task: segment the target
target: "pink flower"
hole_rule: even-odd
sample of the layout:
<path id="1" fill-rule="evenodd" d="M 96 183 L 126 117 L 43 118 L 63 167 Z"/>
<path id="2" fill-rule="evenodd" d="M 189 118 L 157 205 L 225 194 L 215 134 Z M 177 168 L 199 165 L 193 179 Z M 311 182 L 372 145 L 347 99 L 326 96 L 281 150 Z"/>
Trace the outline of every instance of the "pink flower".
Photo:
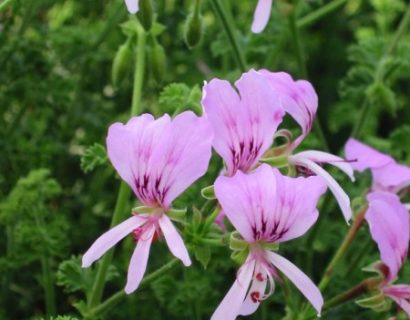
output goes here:
<path id="1" fill-rule="evenodd" d="M 251 30 L 255 33 L 259 33 L 263 31 L 265 28 L 269 20 L 271 12 L 272 4 L 272 0 L 258 0 L 257 6 L 255 10 L 254 17 Z"/>
<path id="2" fill-rule="evenodd" d="M 146 114 L 130 119 L 127 124 L 115 123 L 109 129 L 107 140 L 107 149 L 109 158 L 119 175 L 131 188 L 139 200 L 146 206 L 152 208 L 152 212 L 148 214 L 139 214 L 134 212 L 132 216 L 99 237 L 84 255 L 82 261 L 83 267 L 88 267 L 128 234 L 132 233 L 137 244 L 129 264 L 127 285 L 124 290 L 128 293 L 136 290 L 143 277 L 146 268 L 151 243 L 155 235 L 162 233 L 172 254 L 183 262 L 185 266 L 189 266 L 191 262 L 186 248 L 181 237 L 166 213 L 174 199 L 206 172 L 211 155 L 212 131 L 206 119 L 195 116 L 192 112 L 183 112 L 172 120 L 167 114 L 156 120 L 151 115 Z"/>
<path id="3" fill-rule="evenodd" d="M 284 115 L 283 109 L 265 77 L 254 70 L 243 74 L 235 84 L 236 91 L 227 80 L 214 79 L 204 85 L 202 102 L 205 114 L 214 129 L 215 135 L 213 146 L 218 154 L 224 159 L 229 176 L 233 176 L 237 170 L 249 172 L 272 143 L 273 137 Z"/>
<path id="4" fill-rule="evenodd" d="M 323 304 L 323 299 L 319 290 L 305 274 L 289 261 L 271 250 L 275 245 L 301 236 L 315 223 L 318 217 L 316 206 L 319 198 L 327 188 L 319 177 L 305 177 L 293 178 L 282 176 L 278 170 L 263 164 L 251 174 L 245 174 L 239 171 L 232 177 L 220 176 L 215 183 L 215 194 L 223 210 L 246 244 L 248 252 L 246 260 L 239 270 L 235 282 L 212 316 L 214 320 L 222 319 L 226 320 L 235 319 L 237 315 L 249 315 L 256 311 L 261 301 L 267 298 L 274 290 L 274 278 L 279 270 L 287 276 L 312 304 L 319 314 Z"/>
<path id="5" fill-rule="evenodd" d="M 139 8 L 139 0 L 125 0 L 125 3 L 127 8 L 129 12 L 129 13 L 134 14 L 138 12 Z"/>
<path id="6" fill-rule="evenodd" d="M 410 219 L 407 210 L 400 201 L 399 197 L 393 193 L 378 191 L 368 194 L 369 208 L 366 213 L 365 217 L 369 225 L 371 235 L 373 239 L 377 244 L 380 252 L 382 262 L 388 267 L 388 273 L 386 279 L 381 285 L 380 290 L 387 296 L 391 298 L 410 316 L 410 285 L 392 285 L 395 280 L 403 264 L 407 258 L 410 234 Z"/>
<path id="7" fill-rule="evenodd" d="M 350 138 L 345 147 L 345 155 L 351 162 L 354 169 L 361 172 L 367 169 L 371 170 L 373 177 L 373 183 L 372 190 L 377 191 L 387 191 L 395 193 L 408 186 L 410 186 L 410 167 L 399 164 L 391 157 L 376 150 L 362 143 L 355 139 Z"/>
<path id="8" fill-rule="evenodd" d="M 289 163 L 304 170 L 317 175 L 323 178 L 336 199 L 347 222 L 351 219 L 352 214 L 349 197 L 331 175 L 320 166 L 325 163 L 331 164 L 341 170 L 346 174 L 354 181 L 353 170 L 352 166 L 344 159 L 326 152 L 313 150 L 304 151 L 294 154 L 291 153 L 300 145 L 303 140 L 312 129 L 318 106 L 318 97 L 313 87 L 308 81 L 302 80 L 293 80 L 291 76 L 284 72 L 271 72 L 267 70 L 260 70 L 259 73 L 264 75 L 268 79 L 275 94 L 278 98 L 285 111 L 298 123 L 302 130 L 301 135 L 291 142 L 285 152 L 288 156 Z"/>

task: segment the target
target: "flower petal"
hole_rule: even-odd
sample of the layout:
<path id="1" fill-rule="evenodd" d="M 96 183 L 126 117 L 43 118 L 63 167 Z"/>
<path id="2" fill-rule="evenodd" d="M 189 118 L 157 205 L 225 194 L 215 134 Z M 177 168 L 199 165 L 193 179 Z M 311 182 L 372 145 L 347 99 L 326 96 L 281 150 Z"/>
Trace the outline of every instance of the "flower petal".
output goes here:
<path id="1" fill-rule="evenodd" d="M 394 285 L 383 289 L 384 293 L 396 302 L 407 314 L 410 318 L 410 301 L 409 303 L 410 295 L 410 286 L 408 285 Z"/>
<path id="2" fill-rule="evenodd" d="M 373 179 L 373 190 L 385 191 L 394 192 L 394 193 L 398 192 L 402 189 L 410 185 L 410 167 L 404 165 L 398 164 L 395 161 L 382 167 L 372 169 Z"/>
<path id="3" fill-rule="evenodd" d="M 203 98 L 202 102 L 204 111 L 214 130 L 215 134 L 213 145 L 216 151 L 225 161 L 229 175 L 233 175 L 238 170 L 248 172 L 261 156 L 271 145 L 274 134 L 284 115 L 283 109 L 280 105 L 266 78 L 254 70 L 243 74 L 236 84 L 239 95 L 231 85 L 226 81 L 215 79 L 206 84 L 203 89 Z"/>
<path id="4" fill-rule="evenodd" d="M 323 178 L 329 188 L 335 197 L 347 222 L 351 219 L 352 215 L 352 211 L 350 205 L 350 200 L 348 196 L 340 186 L 333 178 L 333 177 L 322 168 L 314 162 L 297 154 L 289 157 L 289 161 L 296 165 L 300 165 L 309 169 L 317 175 Z"/>
<path id="5" fill-rule="evenodd" d="M 264 297 L 267 285 L 268 277 L 266 271 L 257 263 L 256 263 L 251 285 L 245 300 L 242 305 L 240 309 L 239 314 L 245 316 L 252 314 L 256 311 Z"/>
<path id="6" fill-rule="evenodd" d="M 166 190 L 163 202 L 164 206 L 168 207 L 172 201 L 195 181 L 206 173 L 212 152 L 213 131 L 208 121 L 205 117 L 199 117 L 190 111 L 186 111 L 175 117 L 161 136 L 161 139 L 155 147 L 150 164 L 150 172 L 151 176 L 156 177 L 155 181 L 160 181 L 159 185 L 159 189 Z"/>
<path id="7" fill-rule="evenodd" d="M 310 302 L 319 314 L 320 315 L 322 307 L 324 302 L 321 293 L 316 285 L 298 268 L 292 263 L 288 260 L 281 256 L 268 250 L 267 255 L 272 264 L 289 278 L 289 279 L 302 293 Z"/>
<path id="8" fill-rule="evenodd" d="M 252 278 L 253 273 L 255 266 L 255 260 L 248 258 L 244 265 L 239 269 L 236 280 L 218 307 L 212 315 L 211 320 L 234 320 L 238 314 L 244 300 Z"/>
<path id="9" fill-rule="evenodd" d="M 316 163 L 327 163 L 336 167 L 342 171 L 347 174 L 353 183 L 355 181 L 353 168 L 351 164 L 342 158 L 326 152 L 313 150 L 303 151 L 298 153 L 298 155 L 315 162 Z"/>
<path id="10" fill-rule="evenodd" d="M 155 227 L 153 226 L 144 232 L 141 236 L 134 251 L 129 264 L 127 279 L 127 284 L 124 290 L 128 295 L 137 289 L 143 277 L 146 270 L 150 249 L 152 241 L 155 231 Z"/>
<path id="11" fill-rule="evenodd" d="M 126 5 L 129 12 L 129 13 L 134 14 L 139 11 L 139 0 L 125 0 Z"/>
<path id="12" fill-rule="evenodd" d="M 88 267 L 95 261 L 97 260 L 111 248 L 122 239 L 134 230 L 143 224 L 146 220 L 141 217 L 137 216 L 133 216 L 129 218 L 100 236 L 92 245 L 83 256 L 82 261 L 82 268 Z"/>
<path id="13" fill-rule="evenodd" d="M 274 202 L 276 191 L 276 181 L 273 173 L 273 169 L 264 163 L 253 173 L 248 175 L 238 170 L 234 177 L 219 176 L 214 184 L 215 194 L 223 210 L 227 217 L 237 230 L 249 243 L 260 239 L 255 239 L 255 235 L 252 229 L 254 227 L 257 231 L 261 230 L 262 221 L 268 221 L 268 214 L 274 210 Z"/>
<path id="14" fill-rule="evenodd" d="M 350 138 L 347 142 L 345 146 L 345 156 L 351 163 L 352 167 L 356 170 L 360 172 L 364 171 L 366 169 L 371 168 L 371 169 L 380 167 L 384 166 L 389 163 L 394 162 L 394 159 L 389 156 L 378 151 L 372 148 L 353 138 Z"/>
<path id="15" fill-rule="evenodd" d="M 254 17 L 251 30 L 255 33 L 259 33 L 264 30 L 269 20 L 271 12 L 272 4 L 272 0 L 259 0 L 257 6 L 255 10 Z"/>
<path id="16" fill-rule="evenodd" d="M 366 213 L 365 218 L 369 225 L 371 235 L 373 239 L 377 244 L 380 251 L 382 261 L 389 267 L 389 281 L 395 278 L 407 256 L 410 234 L 410 222 L 409 215 L 406 209 L 401 203 L 399 197 L 391 193 L 385 192 L 371 192 L 367 197 L 369 204 L 369 208 Z"/>
<path id="17" fill-rule="evenodd" d="M 182 239 L 175 227 L 167 215 L 163 215 L 159 220 L 159 224 L 168 246 L 173 255 L 182 261 L 185 266 L 191 266 L 191 261 L 188 252 Z"/>
<path id="18" fill-rule="evenodd" d="M 311 131 L 318 107 L 318 97 L 312 85 L 307 80 L 300 80 L 294 81 L 292 77 L 286 72 L 272 72 L 264 69 L 259 71 L 259 72 L 267 77 L 275 93 L 278 97 L 285 111 L 298 123 L 302 130 L 302 134 L 294 141 L 292 145 L 293 149 L 297 147 L 307 134 Z"/>

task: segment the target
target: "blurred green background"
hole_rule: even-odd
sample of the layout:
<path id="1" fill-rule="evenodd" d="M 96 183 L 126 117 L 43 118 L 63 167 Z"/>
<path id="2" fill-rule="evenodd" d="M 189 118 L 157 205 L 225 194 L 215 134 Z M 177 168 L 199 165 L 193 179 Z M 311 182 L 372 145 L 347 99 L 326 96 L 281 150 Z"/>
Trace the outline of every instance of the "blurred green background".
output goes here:
<path id="1" fill-rule="evenodd" d="M 119 183 L 99 144 L 104 145 L 108 126 L 114 121 L 126 121 L 129 115 L 133 80 L 133 60 L 122 84 L 114 88 L 111 79 L 112 63 L 117 50 L 127 40 L 122 25 L 130 18 L 122 0 L 15 0 L 0 12 L 0 319 L 40 319 L 46 316 L 44 288 L 50 280 L 54 288 L 55 314 L 81 318 L 72 304 L 82 300 L 95 275 L 93 271 L 80 271 L 79 258 L 97 236 L 109 227 Z M 310 23 L 305 18 L 331 1 L 312 0 L 299 2 L 295 14 L 300 27 L 300 38 L 308 77 L 319 94 L 319 118 L 331 151 L 340 154 L 346 140 L 361 117 L 363 108 L 368 109 L 359 138 L 410 166 L 410 34 L 406 28 L 395 46 L 390 50 L 398 26 L 409 4 L 401 0 L 342 0 L 335 10 Z M 160 115 L 166 112 L 171 114 L 187 109 L 200 110 L 201 88 L 204 81 L 217 77 L 234 81 L 242 74 L 236 63 L 227 37 L 209 1 L 202 0 L 203 33 L 201 44 L 190 50 L 184 40 L 184 29 L 187 17 L 192 10 L 192 1 L 172 0 L 153 0 L 157 23 L 155 39 L 165 50 L 166 65 L 160 65 L 152 57 L 152 40 L 148 39 L 146 72 L 142 100 L 142 111 Z M 193 267 L 186 269 L 181 266 L 125 299 L 102 318 L 111 319 L 208 319 L 234 280 L 237 266 L 229 259 L 229 248 L 212 249 L 211 260 L 206 270 L 196 260 Z M 289 7 L 293 1 L 275 0 L 270 21 L 263 34 L 251 34 L 250 29 L 256 0 L 238 1 L 226 0 L 225 5 L 236 27 L 236 35 L 249 67 L 288 71 L 296 78 L 302 78 L 289 24 Z M 336 205 L 330 199 L 321 212 L 322 222 L 305 236 L 286 245 L 281 250 L 317 283 L 325 267 L 347 230 Z M 366 276 L 360 269 L 379 258 L 376 246 L 370 245 L 365 253 L 363 243 L 369 242 L 367 227 L 362 230 L 324 295 L 330 297 L 353 286 Z M 293 286 L 291 308 L 285 311 L 282 283 L 278 281 L 277 290 L 250 319 L 278 319 L 287 315 L 287 319 L 294 319 L 304 300 Z M 118 246 L 104 298 L 123 288 L 133 243 L 129 239 Z M 387 312 L 378 314 L 349 303 L 323 315 L 322 319 L 368 319 L 386 319 L 397 312 L 394 306 Z M 220 161 L 214 156 L 209 173 L 183 195 L 175 205 L 201 207 L 205 201 L 199 197 L 200 188 L 213 183 Z M 171 258 L 163 244 L 156 243 L 151 253 L 148 272 L 154 270 Z M 356 186 L 338 176 L 351 198 L 358 197 L 369 184 L 370 177 L 364 173 Z M 301 148 L 323 148 L 313 132 Z M 410 269 L 407 265 L 403 271 L 401 283 L 410 280 Z M 286 120 L 285 125 L 296 127 L 292 121 Z"/>

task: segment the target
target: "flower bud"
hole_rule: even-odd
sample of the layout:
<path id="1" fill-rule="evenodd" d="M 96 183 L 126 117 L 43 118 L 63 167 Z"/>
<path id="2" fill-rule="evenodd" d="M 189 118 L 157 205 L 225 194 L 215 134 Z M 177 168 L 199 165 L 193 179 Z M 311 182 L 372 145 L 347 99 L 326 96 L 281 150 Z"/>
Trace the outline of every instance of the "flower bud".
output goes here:
<path id="1" fill-rule="evenodd" d="M 129 38 L 125 43 L 120 46 L 114 58 L 112 66 L 112 82 L 114 87 L 118 87 L 127 75 L 130 69 L 132 63 L 133 51 L 132 53 L 131 42 Z"/>
<path id="2" fill-rule="evenodd" d="M 137 16 L 141 24 L 146 31 L 148 31 L 151 29 L 153 22 L 153 9 L 152 5 L 151 0 L 140 0 L 139 3 L 139 11 L 137 14 Z"/>
<path id="3" fill-rule="evenodd" d="M 202 38 L 203 28 L 203 21 L 202 17 L 199 12 L 194 12 L 188 16 L 185 27 L 184 36 L 185 41 L 187 45 L 189 48 L 193 48 L 199 44 Z"/>
<path id="4" fill-rule="evenodd" d="M 161 45 L 156 42 L 158 41 L 154 41 L 154 43 L 151 49 L 151 60 L 152 74 L 154 78 L 157 82 L 161 82 L 166 71 L 166 57 L 164 49 Z"/>

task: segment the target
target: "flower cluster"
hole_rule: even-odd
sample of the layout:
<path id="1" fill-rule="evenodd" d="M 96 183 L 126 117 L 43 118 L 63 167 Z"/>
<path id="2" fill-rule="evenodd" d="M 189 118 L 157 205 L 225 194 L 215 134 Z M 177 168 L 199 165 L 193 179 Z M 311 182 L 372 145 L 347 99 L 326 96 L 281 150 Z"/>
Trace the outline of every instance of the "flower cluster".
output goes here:
<path id="1" fill-rule="evenodd" d="M 261 302 L 274 292 L 276 279 L 279 271 L 291 281 L 310 302 L 319 315 L 323 305 L 323 298 L 318 288 L 299 268 L 276 252 L 280 244 L 304 235 L 318 218 L 317 203 L 327 188 L 333 193 L 346 221 L 352 217 L 349 198 L 333 177 L 321 167 L 327 163 L 338 168 L 354 181 L 353 168 L 360 170 L 370 167 L 374 175 L 373 191 L 368 195 L 369 207 L 366 217 L 373 237 L 379 246 L 383 261 L 389 268 L 389 276 L 379 289 L 397 301 L 404 309 L 408 308 L 408 287 L 391 285 L 407 254 L 409 231 L 408 213 L 395 193 L 409 183 L 409 169 L 396 164 L 390 157 L 369 149 L 355 140 L 350 140 L 345 148 L 348 160 L 319 150 L 295 151 L 312 129 L 318 106 L 318 98 L 311 84 L 303 80 L 294 81 L 288 73 L 250 70 L 232 85 L 224 80 L 214 79 L 204 85 L 202 101 L 204 115 L 199 117 L 190 112 L 184 112 L 172 119 L 167 114 L 156 120 L 147 114 L 132 118 L 127 124 L 115 123 L 109 129 L 107 140 L 108 156 L 119 175 L 130 187 L 143 206 L 133 210 L 132 216 L 98 238 L 83 257 L 83 266 L 88 267 L 129 233 L 137 243 L 130 261 L 125 291 L 129 293 L 136 290 L 145 273 L 151 243 L 156 238 L 164 238 L 172 254 L 188 266 L 192 263 L 180 234 L 172 222 L 172 202 L 195 181 L 206 173 L 213 148 L 224 161 L 225 167 L 213 185 L 214 193 L 221 209 L 235 230 L 231 234 L 230 248 L 234 250 L 235 260 L 241 264 L 235 281 L 211 319 L 235 319 L 237 315 L 248 315 L 254 313 Z M 294 139 L 290 131 L 279 127 L 287 114 L 300 126 L 301 134 Z M 287 142 L 281 145 L 274 144 L 277 137 L 284 137 Z M 398 172 L 397 178 L 385 172 Z M 392 212 L 388 219 L 386 212 Z M 398 228 L 401 232 L 392 232 Z"/>

